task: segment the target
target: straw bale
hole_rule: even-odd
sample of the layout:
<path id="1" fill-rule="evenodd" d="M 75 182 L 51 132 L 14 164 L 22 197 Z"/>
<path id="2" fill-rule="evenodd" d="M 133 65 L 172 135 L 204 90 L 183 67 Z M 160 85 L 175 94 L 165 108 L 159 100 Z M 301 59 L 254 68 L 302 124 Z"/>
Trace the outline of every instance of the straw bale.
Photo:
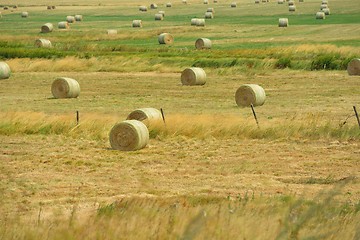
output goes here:
<path id="1" fill-rule="evenodd" d="M 206 82 L 206 75 L 205 71 L 201 68 L 193 67 L 191 68 L 187 68 L 182 72 L 181 77 L 181 81 L 183 85 L 204 85 Z"/>
<path id="2" fill-rule="evenodd" d="M 288 18 L 279 18 L 279 21 L 278 26 L 281 27 L 287 27 L 288 25 Z"/>
<path id="3" fill-rule="evenodd" d="M 174 39 L 172 35 L 168 33 L 163 33 L 159 35 L 158 38 L 158 42 L 161 44 L 172 44 L 174 41 Z"/>
<path id="4" fill-rule="evenodd" d="M 62 21 L 58 23 L 58 28 L 61 29 L 69 29 L 70 27 L 69 23 L 66 21 Z"/>
<path id="5" fill-rule="evenodd" d="M 118 30 L 111 29 L 107 30 L 107 34 L 110 35 L 115 35 L 119 32 L 116 31 Z"/>
<path id="6" fill-rule="evenodd" d="M 39 38 L 41 39 L 37 39 L 35 42 L 35 46 L 41 48 L 39 47 L 44 48 L 51 48 L 52 46 L 51 41 L 47 39 L 45 39 Z"/>
<path id="7" fill-rule="evenodd" d="M 195 45 L 196 49 L 210 49 L 212 47 L 212 43 L 210 39 L 206 38 L 200 38 L 196 40 Z"/>
<path id="8" fill-rule="evenodd" d="M 74 16 L 68 16 L 67 15 L 66 20 L 68 23 L 72 23 L 76 22 L 76 20 Z"/>
<path id="9" fill-rule="evenodd" d="M 151 10 L 152 9 L 157 9 L 158 8 L 157 4 L 153 3 L 150 5 Z"/>
<path id="10" fill-rule="evenodd" d="M 112 148 L 116 150 L 127 151 L 134 151 L 139 150 L 143 148 L 148 144 L 149 140 L 149 133 L 148 129 L 145 124 L 140 121 L 136 120 L 126 120 L 113 126 L 110 132 L 109 137 L 110 144 Z"/>
<path id="11" fill-rule="evenodd" d="M 160 21 L 164 19 L 164 18 L 163 14 L 159 13 L 158 13 L 156 14 L 155 15 L 155 20 L 159 20 Z"/>
<path id="12" fill-rule="evenodd" d="M 83 21 L 83 16 L 81 15 L 76 15 L 74 16 L 75 20 L 76 21 Z"/>
<path id="13" fill-rule="evenodd" d="M 132 25 L 132 27 L 142 27 L 142 20 L 133 20 Z"/>
<path id="14" fill-rule="evenodd" d="M 169 7 L 167 8 L 172 7 L 172 3 L 168 2 L 170 3 L 166 3 L 166 7 Z"/>
<path id="15" fill-rule="evenodd" d="M 11 70 L 8 64 L 4 62 L 1 62 L 0 60 L 0 79 L 8 79 L 11 75 Z"/>
<path id="16" fill-rule="evenodd" d="M 142 121 L 146 126 L 150 126 L 151 124 L 155 124 L 161 122 L 162 120 L 162 115 L 160 111 L 158 109 L 154 108 L 140 108 L 133 111 L 127 116 L 127 120 L 135 120 Z"/>
<path id="17" fill-rule="evenodd" d="M 213 19 L 214 17 L 213 13 L 211 12 L 206 12 L 204 17 L 206 18 L 204 19 Z"/>
<path id="18" fill-rule="evenodd" d="M 209 8 L 208 7 L 207 12 L 213 12 L 211 13 L 215 14 L 215 12 L 214 8 Z"/>
<path id="19" fill-rule="evenodd" d="M 347 71 L 349 75 L 355 75 L 360 76 L 360 58 L 355 58 L 353 59 L 349 62 L 347 67 Z"/>
<path id="20" fill-rule="evenodd" d="M 158 14 L 162 14 L 164 18 L 165 16 L 165 11 L 159 11 Z"/>
<path id="21" fill-rule="evenodd" d="M 199 17 L 196 21 L 196 26 L 205 26 L 205 19 L 199 19 Z"/>
<path id="22" fill-rule="evenodd" d="M 44 24 L 41 28 L 41 32 L 44 33 L 48 33 L 53 31 L 53 24 L 51 23 L 48 23 Z"/>
<path id="23" fill-rule="evenodd" d="M 323 12 L 317 12 L 316 15 L 316 19 L 325 19 L 325 13 Z"/>
<path id="24" fill-rule="evenodd" d="M 290 5 L 289 7 L 289 11 L 292 12 L 296 11 L 296 6 L 294 5 Z"/>
<path id="25" fill-rule="evenodd" d="M 29 15 L 29 13 L 27 12 L 22 12 L 21 15 L 22 18 L 27 18 Z"/>
<path id="26" fill-rule="evenodd" d="M 76 98 L 79 96 L 80 92 L 80 86 L 78 82 L 74 79 L 66 77 L 57 77 L 53 83 L 52 82 L 51 91 L 52 93 L 55 98 Z"/>
<path id="27" fill-rule="evenodd" d="M 330 15 L 330 9 L 329 8 L 325 8 L 321 10 L 323 11 L 325 15 Z"/>
<path id="28" fill-rule="evenodd" d="M 261 86 L 254 84 L 242 84 L 237 90 L 235 94 L 235 100 L 238 106 L 243 107 L 247 107 L 251 106 L 252 103 L 253 105 L 254 106 L 260 106 L 264 104 L 266 97 L 265 91 L 264 90 Z"/>
<path id="29" fill-rule="evenodd" d="M 147 7 L 145 6 L 141 6 L 140 5 L 139 10 L 144 12 L 147 11 Z"/>
<path id="30" fill-rule="evenodd" d="M 236 2 L 232 2 L 230 6 L 232 7 L 230 8 L 236 8 L 237 7 L 237 3 Z"/>

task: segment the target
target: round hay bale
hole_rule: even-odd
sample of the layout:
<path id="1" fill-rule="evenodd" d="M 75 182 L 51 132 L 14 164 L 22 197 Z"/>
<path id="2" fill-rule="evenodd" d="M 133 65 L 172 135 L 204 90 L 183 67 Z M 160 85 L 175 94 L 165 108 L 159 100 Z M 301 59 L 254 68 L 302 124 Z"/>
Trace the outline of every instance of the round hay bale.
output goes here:
<path id="1" fill-rule="evenodd" d="M 206 12 L 205 15 L 205 19 L 213 19 L 214 17 L 213 13 L 211 12 Z"/>
<path id="2" fill-rule="evenodd" d="M 83 21 L 83 16 L 81 15 L 76 15 L 74 16 L 75 20 L 76 21 Z"/>
<path id="3" fill-rule="evenodd" d="M 133 20 L 132 25 L 132 27 L 142 27 L 142 20 Z"/>
<path id="4" fill-rule="evenodd" d="M 117 34 L 117 30 L 112 29 L 108 29 L 110 30 L 107 30 L 107 34 L 110 35 L 116 35 Z"/>
<path id="5" fill-rule="evenodd" d="M 208 7 L 207 12 L 211 12 L 211 13 L 215 14 L 215 12 L 214 8 L 209 8 Z"/>
<path id="6" fill-rule="evenodd" d="M 153 3 L 150 5 L 151 10 L 152 9 L 157 9 L 158 8 L 157 4 Z"/>
<path id="7" fill-rule="evenodd" d="M 181 79 L 182 85 L 204 85 L 206 82 L 206 75 L 205 71 L 201 68 L 193 67 L 192 68 L 188 68 L 183 71 L 181 75 Z"/>
<path id="8" fill-rule="evenodd" d="M 58 28 L 61 29 L 69 29 L 70 27 L 69 23 L 67 21 L 63 21 L 58 23 Z"/>
<path id="9" fill-rule="evenodd" d="M 235 100 L 238 106 L 241 107 L 247 107 L 251 106 L 252 103 L 253 105 L 254 106 L 260 106 L 264 104 L 266 97 L 265 91 L 264 90 L 261 86 L 254 84 L 242 84 L 237 90 L 235 94 Z"/>
<path id="10" fill-rule="evenodd" d="M 72 23 L 76 22 L 76 20 L 74 16 L 68 16 L 67 15 L 66 20 L 68 23 Z"/>
<path id="11" fill-rule="evenodd" d="M 359 76 L 360 74 L 360 58 L 357 58 L 353 59 L 349 62 L 347 67 L 347 71 L 349 75 L 355 75 Z"/>
<path id="12" fill-rule="evenodd" d="M 208 0 L 204 0 L 203 2 L 204 4 L 208 4 Z"/>
<path id="13" fill-rule="evenodd" d="M 325 13 L 323 12 L 317 12 L 316 15 L 316 19 L 325 19 Z"/>
<path id="14" fill-rule="evenodd" d="M 56 9 L 56 6 L 51 6 L 52 9 Z"/>
<path id="15" fill-rule="evenodd" d="M 79 96 L 80 92 L 80 86 L 78 82 L 74 79 L 65 77 L 57 77 L 53 83 L 52 82 L 51 91 L 52 93 L 55 98 L 76 98 Z"/>
<path id="16" fill-rule="evenodd" d="M 299 2 L 304 2 L 304 0 L 299 0 Z"/>
<path id="17" fill-rule="evenodd" d="M 284 2 L 284 0 L 278 0 L 278 4 L 283 4 Z"/>
<path id="18" fill-rule="evenodd" d="M 127 116 L 127 120 L 137 120 L 142 122 L 147 126 L 148 126 L 155 123 L 163 121 L 162 120 L 162 115 L 160 111 L 158 109 L 154 108 L 141 108 L 133 111 Z"/>
<path id="19" fill-rule="evenodd" d="M 18 7 L 19 6 L 15 5 L 14 4 L 13 9 L 17 9 Z"/>
<path id="20" fill-rule="evenodd" d="M 288 18 L 279 18 L 279 21 L 278 26 L 281 27 L 287 27 L 288 25 Z"/>
<path id="21" fill-rule="evenodd" d="M 47 6 L 47 9 L 50 10 L 52 9 L 52 6 Z"/>
<path id="22" fill-rule="evenodd" d="M 165 16 L 165 11 L 159 11 L 158 14 L 162 14 L 164 18 Z"/>
<path id="23" fill-rule="evenodd" d="M 328 4 L 328 1 L 326 0 L 322 0 L 321 4 Z"/>
<path id="24" fill-rule="evenodd" d="M 139 10 L 145 12 L 147 11 L 147 7 L 145 6 L 141 6 L 140 5 Z"/>
<path id="25" fill-rule="evenodd" d="M 329 8 L 325 8 L 321 10 L 323 11 L 325 15 L 330 15 L 330 9 Z"/>
<path id="26" fill-rule="evenodd" d="M 29 16 L 28 12 L 22 12 L 21 15 L 22 18 L 27 18 Z"/>
<path id="27" fill-rule="evenodd" d="M 44 24 L 41 28 L 41 32 L 44 33 L 48 33 L 53 31 L 53 24 L 51 23 L 48 23 Z"/>
<path id="28" fill-rule="evenodd" d="M 51 41 L 47 39 L 37 39 L 35 42 L 35 46 L 41 48 L 39 47 L 46 48 L 51 48 L 52 46 Z"/>
<path id="29" fill-rule="evenodd" d="M 296 6 L 295 5 L 291 5 L 290 7 L 289 5 L 289 11 L 292 12 L 296 11 Z"/>
<path id="30" fill-rule="evenodd" d="M 11 70 L 7 63 L 3 62 L 0 61 L 0 79 L 8 79 L 11 75 Z"/>
<path id="31" fill-rule="evenodd" d="M 288 6 L 296 5 L 294 4 L 296 3 L 292 0 L 291 0 L 288 2 Z"/>
<path id="32" fill-rule="evenodd" d="M 205 19 L 197 19 L 196 22 L 196 26 L 205 26 Z"/>
<path id="33" fill-rule="evenodd" d="M 184 4 L 187 4 L 187 0 L 182 0 L 183 5 Z"/>
<path id="34" fill-rule="evenodd" d="M 166 3 L 166 7 L 170 8 L 171 6 L 172 8 L 172 3 Z"/>
<path id="35" fill-rule="evenodd" d="M 233 2 L 230 4 L 231 8 L 236 8 L 237 7 L 237 3 L 235 2 Z"/>
<path id="36" fill-rule="evenodd" d="M 213 3 L 218 3 L 218 0 L 213 0 Z"/>
<path id="37" fill-rule="evenodd" d="M 8 10 L 10 8 L 8 6 L 4 6 L 3 8 L 4 10 Z"/>
<path id="38" fill-rule="evenodd" d="M 172 35 L 168 33 L 163 33 L 158 36 L 158 40 L 159 44 L 172 44 L 174 41 L 174 39 Z"/>
<path id="39" fill-rule="evenodd" d="M 255 4 L 259 4 L 260 2 L 260 0 L 255 0 Z"/>
<path id="40" fill-rule="evenodd" d="M 321 10 L 322 10 L 329 7 L 328 6 L 327 4 L 321 4 L 320 9 Z"/>
<path id="41" fill-rule="evenodd" d="M 200 38 L 196 40 L 195 45 L 196 49 L 211 49 L 212 45 L 212 43 L 210 39 L 206 38 Z"/>
<path id="42" fill-rule="evenodd" d="M 197 24 L 197 22 L 198 18 L 192 18 L 191 20 L 191 24 L 192 26 L 196 26 Z"/>
<path id="43" fill-rule="evenodd" d="M 136 120 L 126 120 L 115 125 L 114 125 L 110 132 L 109 137 L 110 144 L 112 148 L 116 150 L 127 151 L 132 151 L 139 150 L 143 148 L 148 144 L 149 138 L 149 132 L 145 124 L 140 121 Z"/>
<path id="44" fill-rule="evenodd" d="M 156 14 L 155 15 L 155 20 L 159 20 L 160 21 L 164 19 L 164 16 L 162 14 L 158 13 Z"/>

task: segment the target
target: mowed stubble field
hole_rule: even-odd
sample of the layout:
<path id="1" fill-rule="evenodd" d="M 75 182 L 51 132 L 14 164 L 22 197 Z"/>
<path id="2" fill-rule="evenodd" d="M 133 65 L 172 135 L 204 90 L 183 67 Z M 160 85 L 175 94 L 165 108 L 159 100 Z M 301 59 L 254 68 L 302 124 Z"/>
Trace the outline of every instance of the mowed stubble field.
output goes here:
<path id="1" fill-rule="evenodd" d="M 14 71 L 9 80 L 0 80 L 0 155 L 1 233 L 4 239 L 75 238 L 110 239 L 127 238 L 242 239 L 303 239 L 307 237 L 337 239 L 340 235 L 346 239 L 356 239 L 359 235 L 359 187 L 360 133 L 352 107 L 359 104 L 359 76 L 349 76 L 339 62 L 360 54 L 359 5 L 351 1 L 329 1 L 332 14 L 321 22 L 314 19 L 322 1 L 297 2 L 297 10 L 293 15 L 288 12 L 286 3 L 279 5 L 275 2 L 258 4 L 242 0 L 236 9 L 230 9 L 230 0 L 204 5 L 201 1 L 173 2 L 173 8 L 165 8 L 165 2 L 157 3 L 160 8 L 143 13 L 138 11 L 138 5 L 150 6 L 150 1 L 135 3 L 131 1 L 58 1 L 55 10 L 47 10 L 41 1 L 25 2 L 21 1 L 1 2 L 5 4 L 18 4 L 18 10 L 1 11 L 0 27 L 1 57 Z M 125 118 L 133 110 L 142 107 L 164 108 L 166 123 L 151 127 L 148 147 L 135 152 L 112 151 L 107 137 L 112 126 Z M 267 95 L 266 104 L 255 109 L 259 122 L 258 128 L 250 109 L 237 107 L 234 98 L 235 90 L 243 83 L 257 83 L 265 89 Z M 82 88 L 78 99 L 53 99 L 50 90 L 52 81 L 60 75 L 77 79 Z M 180 80 L 181 70 L 194 65 L 203 67 L 207 74 L 207 83 L 203 86 L 182 86 Z M 190 18 L 202 16 L 208 7 L 215 7 L 215 19 L 207 20 L 205 28 L 190 27 Z M 332 61 L 340 66 L 332 70 L 311 70 L 312 62 L 322 56 L 333 56 Z M 69 30 L 59 31 L 56 23 L 73 14 L 83 14 L 85 21 L 72 24 Z M 194 50 L 194 42 L 199 36 L 213 39 L 213 49 L 205 51 Z M 170 46 L 158 45 L 157 35 L 162 32 L 172 33 L 176 41 Z M 51 40 L 54 47 L 50 50 L 36 49 L 32 44 L 39 37 Z M 47 22 L 54 23 L 54 33 L 40 34 L 40 26 Z M 289 17 L 290 26 L 286 29 L 277 28 L 278 17 Z M 290 59 L 292 66 L 282 69 L 275 67 L 278 59 Z M 165 21 L 154 21 L 154 14 L 159 10 L 166 10 Z M 143 19 L 143 29 L 133 29 L 130 22 L 134 19 Z M 118 35 L 106 35 L 106 29 L 118 29 Z M 75 111 L 80 111 L 80 125 L 76 126 Z M 20 11 L 29 11 L 29 18 L 21 19 Z"/>

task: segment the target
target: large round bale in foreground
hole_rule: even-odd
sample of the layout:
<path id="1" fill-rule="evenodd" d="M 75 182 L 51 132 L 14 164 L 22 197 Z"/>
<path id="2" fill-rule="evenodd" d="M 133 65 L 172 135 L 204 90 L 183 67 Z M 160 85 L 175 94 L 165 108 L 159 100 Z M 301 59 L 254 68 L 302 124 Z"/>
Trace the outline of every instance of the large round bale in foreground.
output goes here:
<path id="1" fill-rule="evenodd" d="M 27 18 L 29 16 L 28 12 L 22 12 L 21 15 L 22 18 Z"/>
<path id="2" fill-rule="evenodd" d="M 66 21 L 62 21 L 58 23 L 58 28 L 61 29 L 69 29 L 70 27 L 69 23 Z"/>
<path id="3" fill-rule="evenodd" d="M 202 68 L 192 67 L 193 68 L 188 68 L 183 71 L 181 75 L 181 81 L 183 85 L 204 85 L 206 82 L 206 74 L 204 70 Z"/>
<path id="4" fill-rule="evenodd" d="M 149 132 L 145 124 L 140 121 L 136 120 L 126 120 L 115 125 L 114 125 L 110 132 L 109 137 L 110 144 L 112 148 L 116 150 L 127 151 L 133 151 L 138 150 L 144 148 L 148 144 L 149 138 Z"/>
<path id="5" fill-rule="evenodd" d="M 162 115 L 160 111 L 158 109 L 154 108 L 141 108 L 133 111 L 127 116 L 127 120 L 136 120 L 141 121 L 147 126 L 148 126 L 153 123 L 160 122 L 162 121 Z"/>
<path id="6" fill-rule="evenodd" d="M 254 84 L 242 84 L 237 90 L 235 94 L 235 100 L 238 106 L 243 107 L 247 107 L 251 106 L 252 103 L 253 105 L 254 106 L 260 106 L 264 104 L 266 97 L 265 91 L 264 90 L 261 86 Z"/>
<path id="7" fill-rule="evenodd" d="M 278 26 L 281 27 L 287 27 L 288 25 L 288 18 L 279 18 L 279 21 Z"/>
<path id="8" fill-rule="evenodd" d="M 316 19 L 325 19 L 325 13 L 323 12 L 317 12 L 316 15 Z"/>
<path id="9" fill-rule="evenodd" d="M 206 38 L 200 38 L 196 40 L 195 45 L 196 49 L 211 49 L 212 43 L 210 39 Z"/>
<path id="10" fill-rule="evenodd" d="M 52 93 L 55 98 L 75 98 L 79 96 L 80 92 L 80 86 L 78 82 L 74 79 L 65 77 L 59 77 L 55 79 L 55 80 L 52 84 L 51 89 Z"/>
<path id="11" fill-rule="evenodd" d="M 37 39 L 35 42 L 35 46 L 41 48 L 39 47 L 44 48 L 51 48 L 52 46 L 51 41 L 47 39 L 44 39 L 40 38 L 42 39 Z"/>
<path id="12" fill-rule="evenodd" d="M 48 23 L 44 24 L 41 28 L 41 32 L 44 33 L 48 33 L 53 31 L 53 24 L 51 23 Z"/>
<path id="13" fill-rule="evenodd" d="M 11 70 L 7 63 L 3 62 L 0 61 L 0 79 L 7 79 L 9 78 L 11 74 Z"/>
<path id="14" fill-rule="evenodd" d="M 76 21 L 83 21 L 83 16 L 81 15 L 76 15 L 74 16 L 75 20 Z"/>
<path id="15" fill-rule="evenodd" d="M 360 73 L 360 58 L 357 58 L 353 59 L 349 62 L 347 67 L 347 71 L 349 75 L 358 75 L 359 77 Z"/>
<path id="16" fill-rule="evenodd" d="M 325 8 L 321 10 L 323 11 L 325 15 L 330 15 L 330 9 L 329 8 Z"/>
<path id="17" fill-rule="evenodd" d="M 132 27 L 142 27 L 142 20 L 133 20 L 132 25 Z"/>
<path id="18" fill-rule="evenodd" d="M 68 16 L 67 15 L 66 20 L 68 23 L 72 23 L 76 22 L 76 20 L 74 16 Z"/>
<path id="19" fill-rule="evenodd" d="M 171 34 L 167 33 L 163 33 L 159 35 L 158 38 L 158 42 L 161 44 L 172 44 L 174 40 L 173 36 Z"/>

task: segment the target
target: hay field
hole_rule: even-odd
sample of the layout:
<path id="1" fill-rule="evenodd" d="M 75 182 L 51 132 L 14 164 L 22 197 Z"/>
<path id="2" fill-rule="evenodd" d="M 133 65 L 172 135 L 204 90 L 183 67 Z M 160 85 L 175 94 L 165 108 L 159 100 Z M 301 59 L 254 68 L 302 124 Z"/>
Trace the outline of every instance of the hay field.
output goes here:
<path id="1" fill-rule="evenodd" d="M 353 58 L 360 56 L 360 5 L 350 0 L 330 0 L 331 15 L 320 21 L 315 19 L 321 0 L 296 1 L 296 13 L 289 13 L 287 3 L 279 4 L 275 1 L 257 4 L 253 1 L 239 0 L 236 8 L 229 8 L 232 1 L 204 4 L 202 0 L 172 1 L 172 8 L 165 8 L 166 2 L 157 2 L 158 9 L 150 10 L 151 1 L 134 2 L 126 0 L 88 1 L 57 1 L 55 10 L 47 10 L 43 1 L 2 1 L 0 5 L 17 5 L 18 9 L 0 10 L 0 60 L 9 64 L 13 73 L 9 79 L 0 80 L 0 239 L 360 239 L 360 217 L 360 129 L 354 116 L 353 105 L 360 111 L 359 76 L 348 76 L 345 65 Z M 163 108 L 167 125 L 160 123 L 150 127 L 150 142 L 146 148 L 131 153 L 112 150 L 107 136 L 114 124 L 125 119 L 132 110 L 143 107 Z M 263 106 L 255 108 L 259 125 L 255 122 L 251 109 L 237 107 L 234 96 L 238 86 L 247 83 L 257 83 L 265 89 L 267 98 Z M 80 97 L 71 99 L 54 99 L 51 93 L 51 84 L 57 76 L 75 78 L 81 86 Z M 180 72 L 190 66 L 203 68 L 208 76 L 204 86 L 181 86 Z M 190 18 L 203 17 L 208 7 L 215 7 L 215 19 L 206 20 L 205 28 L 190 26 Z M 74 14 L 84 15 L 83 21 L 72 24 L 68 30 L 58 30 L 57 23 Z M 195 40 L 201 37 L 212 39 L 211 50 L 195 50 Z M 157 35 L 169 31 L 175 37 L 172 45 L 159 45 Z M 39 37 L 52 41 L 53 49 L 35 48 L 34 43 Z M 40 34 L 41 25 L 48 22 L 53 23 L 54 32 Z M 280 29 L 277 25 L 280 17 L 289 17 L 289 27 Z M 133 19 L 141 19 L 144 27 L 135 29 L 130 26 Z M 164 21 L 155 21 L 154 16 L 160 9 L 165 11 Z M 107 29 L 117 29 L 118 35 L 106 35 Z M 148 6 L 147 13 L 137 10 L 140 5 Z M 29 18 L 20 18 L 21 11 L 29 12 Z M 80 113 L 79 126 L 76 122 L 76 110 Z"/>

